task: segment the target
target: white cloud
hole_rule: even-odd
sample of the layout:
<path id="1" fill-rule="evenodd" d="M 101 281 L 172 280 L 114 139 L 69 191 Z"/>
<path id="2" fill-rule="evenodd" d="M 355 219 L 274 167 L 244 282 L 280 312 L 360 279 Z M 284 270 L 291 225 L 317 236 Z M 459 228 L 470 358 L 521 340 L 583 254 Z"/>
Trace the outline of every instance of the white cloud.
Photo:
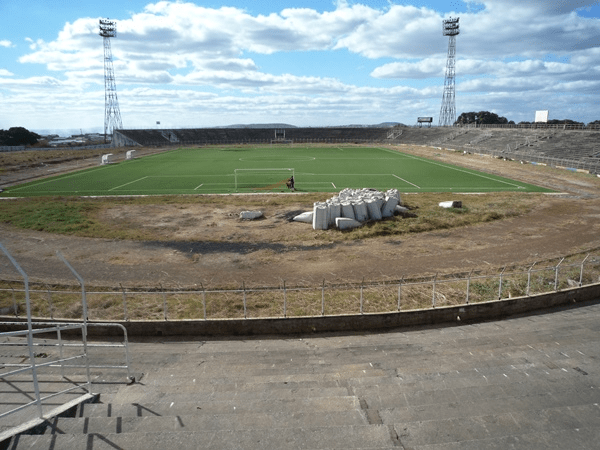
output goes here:
<path id="1" fill-rule="evenodd" d="M 429 8 L 392 4 L 382 9 L 340 0 L 331 12 L 305 8 L 289 8 L 266 15 L 255 15 L 235 7 L 209 8 L 192 3 L 163 1 L 149 4 L 143 10 L 117 22 L 117 38 L 111 40 L 115 72 L 125 126 L 140 126 L 155 122 L 156 110 L 190 122 L 178 126 L 192 126 L 244 122 L 249 113 L 268 121 L 283 119 L 311 125 L 325 113 L 331 117 L 329 124 L 339 123 L 340 112 L 346 122 L 355 117 L 394 119 L 394 115 L 412 116 L 438 114 L 442 88 L 439 79 L 444 76 L 448 38 L 442 37 L 442 14 Z M 600 77 L 600 20 L 581 17 L 573 11 L 596 3 L 589 1 L 466 0 L 483 7 L 460 16 L 461 33 L 457 38 L 457 110 L 463 100 L 481 103 L 479 109 L 508 108 L 511 100 L 519 102 L 531 95 L 555 96 L 560 88 L 566 97 L 557 103 L 564 105 L 580 91 L 587 96 L 583 102 L 598 105 L 597 81 Z M 3 100 L 17 106 L 19 98 L 49 105 L 61 104 L 73 108 L 72 120 L 76 123 L 92 108 L 83 102 L 103 103 L 103 40 L 98 34 L 98 18 L 81 18 L 66 24 L 53 41 L 27 38 L 31 52 L 20 57 L 19 63 L 46 66 L 48 75 L 21 79 L 5 69 L 0 69 L 0 89 L 4 90 Z M 337 78 L 334 70 L 324 71 L 307 63 L 298 73 L 290 63 L 275 73 L 261 62 L 294 52 L 301 59 L 310 52 L 336 54 L 352 53 L 353 58 L 370 58 L 380 64 L 369 73 L 377 81 L 357 77 Z M 385 80 L 401 80 L 396 87 L 385 84 Z M 96 104 L 92 117 L 104 114 Z M 39 116 L 28 107 L 22 107 L 30 115 Z M 0 41 L 0 46 L 11 47 L 10 41 Z M 29 90 L 35 97 L 21 97 Z"/>
<path id="2" fill-rule="evenodd" d="M 12 42 L 8 40 L 0 40 L 0 47 L 3 47 L 8 48 L 14 46 Z"/>

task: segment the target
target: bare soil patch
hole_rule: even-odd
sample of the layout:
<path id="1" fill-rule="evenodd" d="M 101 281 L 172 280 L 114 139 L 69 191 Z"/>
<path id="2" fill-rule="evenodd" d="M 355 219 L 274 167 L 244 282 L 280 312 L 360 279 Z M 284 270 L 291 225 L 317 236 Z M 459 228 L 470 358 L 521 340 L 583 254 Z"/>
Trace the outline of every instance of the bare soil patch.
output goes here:
<path id="1" fill-rule="evenodd" d="M 313 285 L 328 282 L 398 279 L 404 277 L 487 268 L 494 271 L 505 265 L 530 263 L 600 248 L 600 179 L 590 175 L 484 157 L 418 147 L 399 146 L 400 150 L 487 172 L 501 175 L 554 189 L 561 194 L 525 194 L 534 204 L 529 213 L 499 221 L 430 232 L 349 240 L 335 229 L 317 233 L 307 224 L 289 222 L 289 218 L 298 212 L 310 209 L 314 197 L 297 196 L 297 201 L 282 206 L 274 195 L 253 196 L 251 208 L 241 208 L 238 199 L 205 204 L 188 202 L 157 205 L 137 205 L 117 204 L 102 211 L 100 219 L 109 224 L 147 231 L 157 239 L 143 241 L 98 239 L 64 236 L 18 229 L 4 224 L 0 225 L 0 239 L 33 279 L 49 283 L 74 283 L 73 278 L 54 255 L 59 249 L 90 285 L 136 287 L 195 287 L 239 287 L 243 282 L 250 286 L 280 285 L 284 279 L 290 285 Z M 266 216 L 263 220 L 241 221 L 238 214 L 243 209 L 261 209 Z M 19 279 L 5 259 L 1 259 L 1 279 Z M 12 177 L 34 176 L 38 166 L 10 172 Z M 450 194 L 439 194 L 440 201 L 454 199 Z M 463 203 L 468 203 L 468 196 L 462 195 Z M 73 170 L 66 162 L 63 170 Z M 410 203 L 411 194 L 402 198 Z"/>

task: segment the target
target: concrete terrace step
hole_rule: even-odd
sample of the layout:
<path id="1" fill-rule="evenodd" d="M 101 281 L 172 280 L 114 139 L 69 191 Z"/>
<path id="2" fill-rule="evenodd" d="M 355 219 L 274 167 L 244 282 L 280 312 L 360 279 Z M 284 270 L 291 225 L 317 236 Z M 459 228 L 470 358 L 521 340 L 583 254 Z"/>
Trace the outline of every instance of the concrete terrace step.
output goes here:
<path id="1" fill-rule="evenodd" d="M 196 394 L 192 391 L 177 393 L 166 393 L 158 391 L 140 389 L 121 392 L 110 400 L 116 403 L 154 403 L 158 401 L 165 401 L 177 403 L 182 402 L 188 402 L 193 399 L 200 404 L 205 404 L 217 401 L 226 401 L 236 404 L 256 400 L 278 400 L 312 398 L 327 398 L 347 396 L 348 392 L 346 388 L 327 388 L 323 389 L 300 389 L 296 391 L 290 390 L 266 390 L 254 392 L 248 391 L 241 392 L 209 393 L 204 393 Z"/>
<path id="2" fill-rule="evenodd" d="M 146 373 L 136 384 L 97 384 L 102 393 L 99 404 L 87 404 L 54 421 L 55 434 L 21 436 L 5 448 L 128 448 L 150 450 L 161 448 L 308 448 L 410 448 L 417 449 L 474 448 L 594 448 L 600 440 L 600 371 L 597 366 L 600 354 L 600 301 L 572 309 L 567 308 L 500 321 L 441 328 L 425 328 L 355 335 L 315 335 L 300 339 L 237 339 L 206 341 L 162 339 L 158 342 L 132 343 L 132 360 L 135 370 Z"/>
<path id="3" fill-rule="evenodd" d="M 185 450 L 238 449 L 254 450 L 287 449 L 390 449 L 395 448 L 393 432 L 387 425 L 360 425 L 356 426 L 289 428 L 278 428 L 247 430 L 223 430 L 194 432 L 189 431 L 139 433 L 83 434 L 19 435 L 10 449 L 36 448 L 36 450 L 53 449 L 75 449 L 92 448 L 96 450 L 122 448 L 130 450 L 169 449 Z"/>
<path id="4" fill-rule="evenodd" d="M 361 410 L 317 412 L 312 411 L 296 412 L 280 412 L 268 413 L 259 411 L 253 412 L 237 413 L 232 409 L 228 414 L 206 414 L 157 416 L 149 415 L 142 417 L 106 417 L 56 418 L 50 421 L 49 426 L 45 429 L 45 434 L 85 434 L 96 433 L 100 434 L 121 433 L 149 433 L 173 431 L 194 431 L 241 430 L 255 430 L 277 428 L 302 428 L 368 425 L 368 420 Z"/>
<path id="5" fill-rule="evenodd" d="M 521 413 L 481 416 L 473 416 L 466 418 L 409 422 L 394 425 L 395 430 L 405 448 L 557 448 L 592 448 L 578 441 L 585 436 L 588 443 L 600 438 L 600 427 L 597 419 L 594 424 L 587 420 L 580 420 L 570 410 L 558 408 Z M 576 411 L 583 416 L 594 411 Z M 446 445 L 462 443 L 461 447 Z M 509 444 L 502 447 L 500 443 Z"/>
<path id="6" fill-rule="evenodd" d="M 287 399 L 250 400 L 241 402 L 223 401 L 212 401 L 203 403 L 189 400 L 176 402 L 164 397 L 157 401 L 151 402 L 122 404 L 106 402 L 82 405 L 75 414 L 78 417 L 134 417 L 203 414 L 237 414 L 242 413 L 265 412 L 273 413 L 340 412 L 357 411 L 360 407 L 359 399 L 352 396 L 338 397 L 322 397 Z"/>
<path id="7" fill-rule="evenodd" d="M 216 378 L 226 383 L 234 382 L 251 384 L 264 382 L 270 380 L 283 381 L 308 381 L 312 380 L 323 381 L 338 379 L 343 376 L 352 378 L 367 377 L 378 377 L 387 375 L 384 371 L 371 365 L 347 367 L 334 365 L 330 363 L 327 367 L 319 366 L 302 367 L 301 371 L 296 367 L 281 367 L 264 370 L 249 370 L 246 374 L 245 370 L 223 366 L 214 370 L 191 369 L 184 367 L 177 371 L 163 371 L 147 374 L 145 382 L 171 384 L 169 380 L 184 379 L 193 379 L 200 380 L 207 379 L 212 380 Z"/>

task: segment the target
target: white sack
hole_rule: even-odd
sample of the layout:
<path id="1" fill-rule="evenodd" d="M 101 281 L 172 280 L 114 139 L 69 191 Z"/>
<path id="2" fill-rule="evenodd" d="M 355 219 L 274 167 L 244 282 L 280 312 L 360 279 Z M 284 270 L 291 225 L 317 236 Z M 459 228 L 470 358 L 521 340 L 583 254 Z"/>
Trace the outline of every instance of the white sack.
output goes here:
<path id="1" fill-rule="evenodd" d="M 312 225 L 313 219 L 313 211 L 309 211 L 296 216 L 293 219 L 293 221 L 301 222 L 306 223 L 311 223 Z"/>
<path id="2" fill-rule="evenodd" d="M 339 217 L 337 218 L 336 219 L 336 227 L 341 230 L 344 230 L 356 228 L 361 226 L 362 224 L 359 222 L 353 219 L 344 217 Z"/>
<path id="3" fill-rule="evenodd" d="M 313 229 L 318 230 L 324 230 L 328 229 L 328 206 L 324 203 L 315 203 L 313 210 Z"/>
<path id="4" fill-rule="evenodd" d="M 240 214 L 240 219 L 249 220 L 253 220 L 262 217 L 263 215 L 262 211 L 242 211 Z"/>

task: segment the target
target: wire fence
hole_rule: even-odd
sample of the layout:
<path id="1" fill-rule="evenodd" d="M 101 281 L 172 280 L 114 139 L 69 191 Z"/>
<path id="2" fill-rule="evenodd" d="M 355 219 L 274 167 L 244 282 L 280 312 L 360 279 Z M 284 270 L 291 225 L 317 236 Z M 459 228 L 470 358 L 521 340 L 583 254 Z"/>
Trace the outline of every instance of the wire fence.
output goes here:
<path id="1" fill-rule="evenodd" d="M 324 280 L 319 285 L 307 286 L 289 285 L 285 280 L 278 286 L 251 286 L 244 282 L 238 289 L 213 289 L 201 285 L 199 289 L 187 290 L 166 289 L 161 286 L 143 290 L 121 286 L 117 289 L 99 290 L 86 293 L 89 320 L 108 321 L 148 320 L 163 321 L 189 319 L 212 320 L 228 318 L 243 319 L 282 317 L 324 316 L 379 313 L 469 304 L 547 293 L 600 282 L 600 254 L 589 254 L 562 258 L 550 263 L 534 263 L 527 267 L 506 267 L 490 273 L 476 271 L 411 278 L 400 278 L 383 282 L 331 283 Z M 82 317 L 81 291 L 34 286 L 29 291 L 32 316 L 55 319 L 73 319 Z M 17 281 L 0 283 L 0 310 L 3 315 L 18 316 L 23 315 L 24 291 Z"/>

